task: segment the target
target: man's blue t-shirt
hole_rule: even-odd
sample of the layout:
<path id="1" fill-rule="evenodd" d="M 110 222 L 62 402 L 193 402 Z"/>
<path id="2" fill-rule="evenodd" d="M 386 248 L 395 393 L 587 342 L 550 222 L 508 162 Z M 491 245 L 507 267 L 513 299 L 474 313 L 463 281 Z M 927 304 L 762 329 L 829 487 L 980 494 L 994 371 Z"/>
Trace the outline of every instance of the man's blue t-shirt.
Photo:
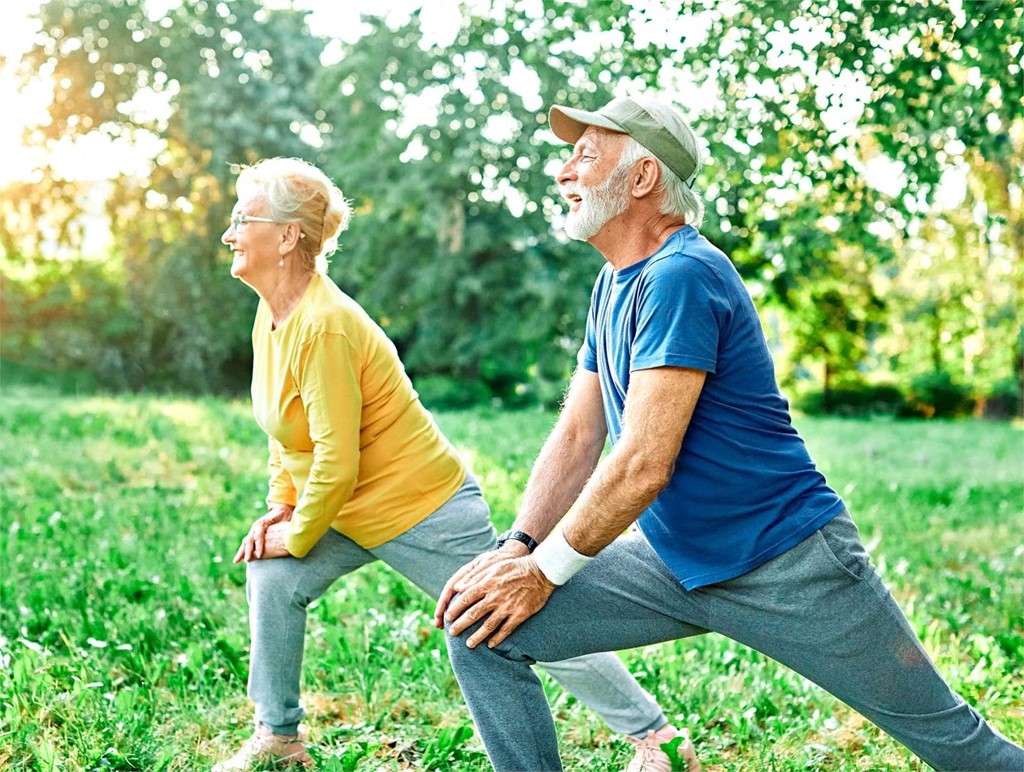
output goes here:
<path id="1" fill-rule="evenodd" d="M 688 590 L 743 575 L 802 541 L 845 508 L 841 499 L 826 483 L 791 423 L 787 402 L 778 389 L 772 360 L 753 302 L 730 260 L 689 225 L 671 235 L 657 253 L 618 272 L 605 264 L 593 290 L 584 344 L 579 355 L 580 366 L 599 375 L 608 430 L 613 445 L 621 436 L 623 411 L 632 371 L 668 366 L 700 369 L 708 374 L 683 441 L 671 481 L 638 520 L 639 527 L 671 571 Z"/>

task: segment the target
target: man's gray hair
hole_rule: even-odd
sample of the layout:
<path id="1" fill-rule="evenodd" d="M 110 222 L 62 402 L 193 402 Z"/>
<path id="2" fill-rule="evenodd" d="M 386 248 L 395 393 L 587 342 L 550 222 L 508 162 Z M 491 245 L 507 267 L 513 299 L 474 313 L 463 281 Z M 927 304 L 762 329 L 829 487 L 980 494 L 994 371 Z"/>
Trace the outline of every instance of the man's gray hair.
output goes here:
<path id="1" fill-rule="evenodd" d="M 686 223 L 698 229 L 702 223 L 705 206 L 699 194 L 690 187 L 663 162 L 633 138 L 627 136 L 618 164 L 617 171 L 627 169 L 641 159 L 649 157 L 656 161 L 660 168 L 662 181 L 659 191 L 663 197 L 661 211 L 664 214 L 684 217 Z"/>

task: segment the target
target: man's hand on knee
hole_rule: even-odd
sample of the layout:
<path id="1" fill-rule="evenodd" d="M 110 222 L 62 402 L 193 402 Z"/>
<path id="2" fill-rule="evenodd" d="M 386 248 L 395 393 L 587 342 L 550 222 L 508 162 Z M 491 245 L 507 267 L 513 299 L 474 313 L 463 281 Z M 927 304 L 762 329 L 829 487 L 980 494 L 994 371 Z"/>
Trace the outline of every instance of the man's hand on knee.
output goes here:
<path id="1" fill-rule="evenodd" d="M 462 591 L 462 587 L 472 585 L 480 574 L 494 564 L 514 559 L 528 553 L 526 546 L 517 541 L 513 541 L 500 548 L 484 552 L 455 572 L 446 584 L 439 596 L 435 608 L 434 625 L 440 629 L 444 628 L 444 613 L 454 596 Z"/>
<path id="2" fill-rule="evenodd" d="M 528 555 L 519 558 L 491 562 L 450 581 L 442 597 L 446 605 L 438 604 L 438 620 L 447 622 L 451 636 L 458 636 L 470 627 L 482 621 L 481 625 L 467 640 L 467 646 L 473 648 L 486 641 L 489 647 L 497 646 L 520 625 L 544 607 L 555 587 L 543 574 L 532 557 Z M 450 598 L 457 593 L 458 597 Z"/>

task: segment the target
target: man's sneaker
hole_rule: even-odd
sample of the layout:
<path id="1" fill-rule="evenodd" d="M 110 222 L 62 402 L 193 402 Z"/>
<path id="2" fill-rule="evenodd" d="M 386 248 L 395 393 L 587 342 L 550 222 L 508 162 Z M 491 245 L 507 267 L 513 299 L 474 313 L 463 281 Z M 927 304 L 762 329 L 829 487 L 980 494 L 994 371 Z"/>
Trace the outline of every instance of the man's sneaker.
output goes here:
<path id="1" fill-rule="evenodd" d="M 625 772 L 672 772 L 672 764 L 668 754 L 660 746 L 669 743 L 677 737 L 683 738 L 676 751 L 677 757 L 684 759 L 686 772 L 701 772 L 701 766 L 697 758 L 694 747 L 685 729 L 681 731 L 669 724 L 656 731 L 649 731 L 645 739 L 626 738 L 638 748 Z"/>
<path id="2" fill-rule="evenodd" d="M 274 735 L 270 729 L 259 724 L 257 729 L 234 756 L 214 766 L 212 772 L 248 772 L 260 766 L 276 769 L 297 766 L 307 769 L 312 769 L 315 763 L 305 750 L 308 735 L 305 727 L 300 724 L 297 736 Z"/>

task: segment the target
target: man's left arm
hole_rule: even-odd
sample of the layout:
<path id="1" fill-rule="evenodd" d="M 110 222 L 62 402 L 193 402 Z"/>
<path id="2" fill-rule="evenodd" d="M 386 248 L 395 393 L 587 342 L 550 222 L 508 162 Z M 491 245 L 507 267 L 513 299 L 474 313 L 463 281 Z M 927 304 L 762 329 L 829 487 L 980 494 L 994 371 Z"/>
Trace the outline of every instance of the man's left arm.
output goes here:
<path id="1" fill-rule="evenodd" d="M 705 380 L 705 371 L 675 367 L 662 367 L 632 372 L 623 417 L 623 433 L 612 451 L 599 465 L 562 522 L 547 539 L 563 538 L 571 550 L 583 557 L 592 557 L 614 540 L 644 511 L 670 481 L 685 433 Z M 527 555 L 483 572 L 450 603 L 444 615 L 454 636 L 483 619 L 481 627 L 466 641 L 471 648 L 486 640 L 493 648 L 544 605 L 557 585 L 542 571 L 533 555 Z"/>

